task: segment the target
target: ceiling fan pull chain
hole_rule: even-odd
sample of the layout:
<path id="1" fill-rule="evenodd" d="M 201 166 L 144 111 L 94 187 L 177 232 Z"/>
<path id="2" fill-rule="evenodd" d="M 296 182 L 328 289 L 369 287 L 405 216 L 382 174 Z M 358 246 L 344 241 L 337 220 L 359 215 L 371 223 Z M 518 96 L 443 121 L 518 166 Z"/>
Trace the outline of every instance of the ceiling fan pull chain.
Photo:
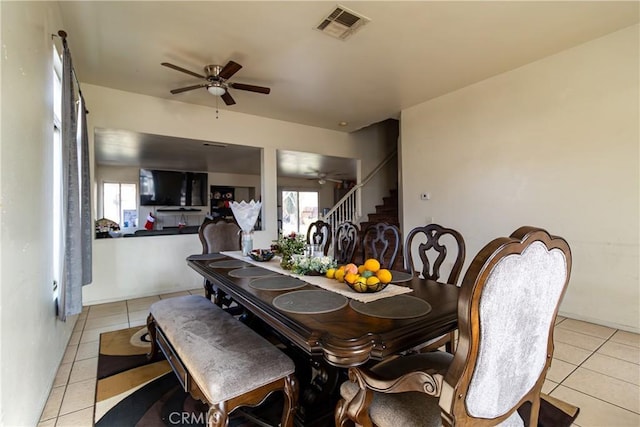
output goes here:
<path id="1" fill-rule="evenodd" d="M 218 116 L 219 111 L 218 110 L 218 97 L 216 97 L 216 119 L 220 118 Z"/>

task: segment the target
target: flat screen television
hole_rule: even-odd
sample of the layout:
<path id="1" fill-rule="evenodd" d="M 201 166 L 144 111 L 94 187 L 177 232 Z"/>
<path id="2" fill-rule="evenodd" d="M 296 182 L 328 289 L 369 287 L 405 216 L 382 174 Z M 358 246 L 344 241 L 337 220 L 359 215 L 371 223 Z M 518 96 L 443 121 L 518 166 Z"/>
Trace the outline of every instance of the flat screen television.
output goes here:
<path id="1" fill-rule="evenodd" d="M 207 198 L 208 178 L 208 173 L 187 172 L 145 169 L 140 169 L 140 206 L 204 206 L 208 204 Z"/>

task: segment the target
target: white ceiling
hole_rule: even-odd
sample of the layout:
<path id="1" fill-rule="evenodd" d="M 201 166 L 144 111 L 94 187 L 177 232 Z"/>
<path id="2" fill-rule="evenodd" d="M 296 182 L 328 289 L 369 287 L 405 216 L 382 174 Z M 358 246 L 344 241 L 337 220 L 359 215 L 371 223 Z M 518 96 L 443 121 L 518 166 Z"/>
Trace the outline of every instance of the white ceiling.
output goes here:
<path id="1" fill-rule="evenodd" d="M 216 107 L 244 113 L 337 130 L 352 131 L 389 118 L 397 118 L 401 110 L 639 22 L 639 3 L 635 1 L 526 1 L 496 2 L 474 1 L 347 1 L 340 4 L 372 20 L 346 42 L 332 38 L 314 29 L 337 4 L 333 1 L 136 1 L 75 1 L 61 3 L 62 16 L 77 74 L 82 82 L 163 98 Z M 198 78 L 161 66 L 160 62 L 169 62 L 201 74 L 206 64 L 226 64 L 230 59 L 244 66 L 229 81 L 271 87 L 270 95 L 230 90 L 237 103 L 229 107 L 202 88 L 172 96 L 169 90 L 201 83 Z"/>

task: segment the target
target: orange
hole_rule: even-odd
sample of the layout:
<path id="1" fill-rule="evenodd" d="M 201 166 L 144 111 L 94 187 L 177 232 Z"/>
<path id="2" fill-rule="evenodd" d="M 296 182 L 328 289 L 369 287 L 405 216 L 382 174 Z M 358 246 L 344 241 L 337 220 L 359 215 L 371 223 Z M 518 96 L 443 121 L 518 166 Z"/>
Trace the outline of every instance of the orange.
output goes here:
<path id="1" fill-rule="evenodd" d="M 362 274 L 365 270 L 365 266 L 364 265 L 360 265 L 359 267 L 358 265 L 358 272 L 361 276 Z"/>
<path id="2" fill-rule="evenodd" d="M 379 261 L 375 259 L 367 259 L 364 264 L 366 270 L 368 270 L 374 273 L 376 273 L 380 268 L 381 267 Z"/>
<path id="3" fill-rule="evenodd" d="M 355 264 L 351 263 L 345 266 L 345 271 L 348 273 L 352 273 L 357 274 L 358 272 L 358 268 Z"/>
<path id="4" fill-rule="evenodd" d="M 386 284 L 391 282 L 392 280 L 392 276 L 391 272 L 387 269 L 381 269 L 377 271 L 376 276 L 380 281 L 381 283 Z"/>
<path id="5" fill-rule="evenodd" d="M 345 272 L 345 270 L 340 268 L 341 269 L 336 270 L 334 274 L 334 278 L 340 282 L 344 282 Z"/>
<path id="6" fill-rule="evenodd" d="M 334 268 L 329 268 L 326 272 L 326 277 L 330 279 L 333 279 L 335 275 L 336 271 L 336 269 Z"/>
<path id="7" fill-rule="evenodd" d="M 349 271 L 344 277 L 344 279 L 347 283 L 352 284 L 360 277 L 358 274 L 350 273 Z"/>

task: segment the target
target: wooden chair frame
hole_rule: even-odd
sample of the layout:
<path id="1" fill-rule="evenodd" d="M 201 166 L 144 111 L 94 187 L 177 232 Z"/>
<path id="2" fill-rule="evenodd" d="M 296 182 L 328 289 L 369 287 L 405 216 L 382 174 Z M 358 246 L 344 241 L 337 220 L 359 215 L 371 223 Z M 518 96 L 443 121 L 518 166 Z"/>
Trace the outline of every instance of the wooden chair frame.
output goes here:
<path id="1" fill-rule="evenodd" d="M 445 426 L 476 426 L 481 427 L 498 425 L 507 419 L 526 402 L 531 402 L 530 418 L 525 421 L 525 425 L 536 426 L 538 422 L 538 414 L 540 406 L 540 395 L 547 371 L 550 366 L 554 349 L 553 340 L 554 321 L 550 322 L 547 338 L 546 361 L 535 384 L 503 415 L 491 419 L 474 417 L 467 412 L 465 397 L 467 395 L 479 354 L 480 340 L 480 302 L 486 282 L 496 264 L 509 255 L 520 255 L 532 242 L 541 241 L 548 250 L 559 249 L 564 255 L 566 276 L 551 318 L 556 318 L 560 303 L 566 291 L 571 271 L 572 259 L 569 246 L 563 238 L 550 235 L 544 230 L 532 227 L 521 227 L 508 237 L 495 239 L 483 248 L 474 259 L 468 269 L 461 286 L 458 307 L 458 317 L 460 336 L 458 348 L 447 369 L 430 369 L 414 370 L 393 379 L 383 378 L 367 369 L 358 367 L 349 368 L 349 379 L 359 385 L 359 391 L 348 403 L 342 398 L 337 405 L 335 415 L 335 426 L 350 426 L 355 423 L 367 427 L 373 425 L 369 415 L 369 406 L 372 401 L 374 391 L 382 393 L 397 393 L 415 391 L 439 398 L 442 421 Z"/>
<path id="2" fill-rule="evenodd" d="M 334 247 L 334 258 L 338 264 L 345 264 L 353 262 L 353 260 L 358 242 L 358 239 L 360 231 L 357 225 L 348 221 L 340 224 L 336 229 Z"/>
<path id="3" fill-rule="evenodd" d="M 321 220 L 317 220 L 309 225 L 306 237 L 307 244 L 311 244 L 320 245 L 321 248 L 325 256 L 328 254 L 332 239 L 332 232 L 330 224 Z"/>
<path id="4" fill-rule="evenodd" d="M 449 275 L 445 282 L 453 285 L 457 284 L 464 262 L 466 249 L 464 240 L 461 234 L 457 231 L 453 229 L 444 227 L 438 224 L 430 224 L 428 225 L 414 228 L 407 234 L 404 247 L 405 269 L 415 275 L 421 274 L 426 279 L 430 279 L 436 281 L 440 281 L 440 269 L 444 261 L 447 259 L 448 251 L 447 247 L 440 242 L 443 237 L 450 236 L 455 239 L 457 247 L 457 253 L 456 258 Z M 418 245 L 418 254 L 423 267 L 420 272 L 416 267 L 416 263 L 413 256 L 412 245 L 414 239 L 422 234 L 426 237 L 426 241 Z M 427 254 L 430 250 L 435 250 L 438 254 L 432 265 Z"/>
<path id="5" fill-rule="evenodd" d="M 362 234 L 360 242 L 362 262 L 369 258 L 376 258 L 380 263 L 382 268 L 391 269 L 393 266 L 399 254 L 402 243 L 402 235 L 398 226 L 386 223 L 377 223 L 367 226 Z M 386 262 L 385 260 L 387 253 L 391 254 Z M 387 237 L 390 235 L 392 236 L 392 241 Z"/>

